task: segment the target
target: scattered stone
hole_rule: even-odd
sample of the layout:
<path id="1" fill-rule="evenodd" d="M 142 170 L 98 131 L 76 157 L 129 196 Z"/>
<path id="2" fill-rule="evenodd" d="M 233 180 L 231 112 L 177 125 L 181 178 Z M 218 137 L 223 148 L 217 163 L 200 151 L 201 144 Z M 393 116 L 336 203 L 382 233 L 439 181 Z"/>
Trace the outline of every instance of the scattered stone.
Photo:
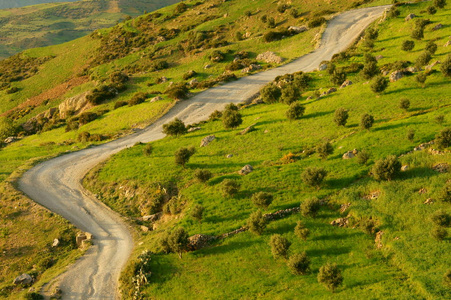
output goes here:
<path id="1" fill-rule="evenodd" d="M 406 71 L 411 73 L 415 73 L 421 71 L 421 69 L 414 66 L 413 66 L 406 68 Z"/>
<path id="2" fill-rule="evenodd" d="M 255 130 L 255 125 L 257 124 L 253 124 L 251 125 L 240 132 L 241 135 L 244 135 L 250 132 Z"/>
<path id="3" fill-rule="evenodd" d="M 277 211 L 273 213 L 264 214 L 263 216 L 267 221 L 271 221 L 283 218 L 287 216 L 295 213 L 299 213 L 300 209 L 299 205 L 298 207 L 290 208 Z"/>
<path id="4" fill-rule="evenodd" d="M 433 31 L 441 29 L 443 26 L 440 22 L 439 24 L 438 24 L 432 28 Z"/>
<path id="5" fill-rule="evenodd" d="M 192 251 L 198 250 L 206 247 L 213 241 L 217 239 L 217 238 L 218 237 L 201 234 L 197 234 L 188 238 L 188 248 L 191 252 Z"/>
<path id="6" fill-rule="evenodd" d="M 427 205 L 431 204 L 435 202 L 432 198 L 430 198 L 426 199 L 423 203 L 423 204 L 427 204 Z"/>
<path id="7" fill-rule="evenodd" d="M 212 141 L 216 139 L 215 135 L 210 135 L 208 136 L 203 138 L 201 142 L 200 147 L 204 147 L 211 143 Z"/>
<path id="8" fill-rule="evenodd" d="M 423 194 L 427 193 L 427 190 L 425 188 L 421 188 L 418 192 L 419 194 Z"/>
<path id="9" fill-rule="evenodd" d="M 189 81 L 189 85 L 192 87 L 196 85 L 196 84 L 200 82 L 195 78 Z"/>
<path id="10" fill-rule="evenodd" d="M 279 64 L 283 62 L 283 58 L 282 58 L 274 53 L 275 52 L 268 51 L 258 55 L 256 59 L 259 61 L 263 61 L 267 63 L 274 63 Z"/>
<path id="11" fill-rule="evenodd" d="M 239 172 L 238 170 L 238 174 L 242 175 L 246 175 L 250 173 L 254 170 L 252 166 L 248 164 L 249 165 L 245 165 Z"/>
<path id="12" fill-rule="evenodd" d="M 210 64 L 206 64 L 204 67 L 204 69 L 208 69 L 212 67 L 211 66 Z"/>
<path id="13" fill-rule="evenodd" d="M 342 159 L 351 159 L 355 157 L 355 153 L 354 155 L 353 151 L 349 151 L 345 153 L 344 153 L 342 157 Z"/>
<path id="14" fill-rule="evenodd" d="M 410 14 L 406 16 L 405 21 L 407 21 L 411 20 L 416 17 L 416 15 L 412 13 L 410 13 Z"/>
<path id="15" fill-rule="evenodd" d="M 383 231 L 379 231 L 376 233 L 375 244 L 376 242 L 376 246 L 379 250 L 380 249 L 383 247 L 382 241 L 382 237 L 384 233 Z"/>
<path id="16" fill-rule="evenodd" d="M 58 238 L 55 238 L 52 244 L 52 247 L 58 247 L 60 244 L 60 242 Z"/>
<path id="17" fill-rule="evenodd" d="M 233 156 L 233 154 L 229 154 L 225 157 L 228 158 L 232 158 Z"/>
<path id="18" fill-rule="evenodd" d="M 259 70 L 262 68 L 260 65 L 256 64 L 251 64 L 251 65 L 247 67 L 242 70 L 242 73 L 249 73 L 254 71 Z"/>
<path id="19" fill-rule="evenodd" d="M 364 196 L 363 199 L 369 200 L 373 200 L 378 199 L 378 198 L 380 195 L 380 191 L 374 191 L 369 194 Z"/>
<path id="20" fill-rule="evenodd" d="M 32 283 L 33 282 L 33 278 L 28 274 L 24 273 L 14 279 L 13 282 L 14 285 L 20 285 L 18 284 L 24 285 L 28 285 Z"/>
<path id="21" fill-rule="evenodd" d="M 340 213 L 344 213 L 351 205 L 351 203 L 344 203 L 346 204 L 342 204 L 340 207 Z"/>
<path id="22" fill-rule="evenodd" d="M 451 40 L 447 41 L 444 45 L 444 47 L 447 47 L 451 45 Z"/>
<path id="23" fill-rule="evenodd" d="M 288 32 L 289 31 L 297 33 L 301 33 L 307 31 L 308 31 L 308 27 L 306 26 L 291 26 L 288 28 Z"/>
<path id="24" fill-rule="evenodd" d="M 168 78 L 164 76 L 163 76 L 159 78 L 158 81 L 160 83 L 164 83 L 168 81 Z"/>
<path id="25" fill-rule="evenodd" d="M 435 172 L 443 173 L 447 173 L 449 169 L 449 165 L 446 163 L 440 163 L 433 166 L 433 170 L 437 171 Z"/>
<path id="26" fill-rule="evenodd" d="M 384 58 L 384 56 L 380 55 L 379 55 L 374 58 L 378 61 Z"/>
<path id="27" fill-rule="evenodd" d="M 431 69 L 438 64 L 442 63 L 440 61 L 436 61 L 431 64 L 426 66 L 425 69 L 426 70 L 431 71 L 429 70 L 433 70 Z"/>
<path id="28" fill-rule="evenodd" d="M 18 138 L 12 136 L 7 138 L 4 140 L 5 145 L 6 144 L 9 144 L 16 141 L 17 139 Z"/>
<path id="29" fill-rule="evenodd" d="M 318 68 L 319 71 L 323 71 L 327 69 L 328 65 L 325 63 L 321 64 L 320 64 Z"/>
<path id="30" fill-rule="evenodd" d="M 265 129 L 264 134 L 266 134 L 270 132 L 268 129 Z"/>
<path id="31" fill-rule="evenodd" d="M 201 130 L 201 127 L 190 127 L 192 128 L 188 129 L 188 133 L 196 131 Z"/>
<path id="32" fill-rule="evenodd" d="M 153 98 L 150 100 L 151 103 L 163 100 L 164 99 L 160 96 L 157 96 Z"/>
<path id="33" fill-rule="evenodd" d="M 159 220 L 162 214 L 161 212 L 159 213 L 158 213 L 151 215 L 147 215 L 142 217 L 143 221 L 155 222 L 155 221 Z"/>
<path id="34" fill-rule="evenodd" d="M 330 88 L 326 91 L 321 94 L 321 97 L 325 96 L 337 91 L 337 89 L 333 87 L 331 88 Z"/>
<path id="35" fill-rule="evenodd" d="M 428 150 L 431 155 L 442 155 L 446 152 L 438 150 L 437 149 L 429 148 Z"/>
<path id="36" fill-rule="evenodd" d="M 347 226 L 349 221 L 348 218 L 339 218 L 335 220 L 334 220 L 330 223 L 332 226 L 345 227 Z"/>
<path id="37" fill-rule="evenodd" d="M 149 227 L 142 225 L 140 227 L 141 231 L 146 232 L 150 231 L 149 230 Z"/>
<path id="38" fill-rule="evenodd" d="M 409 165 L 404 165 L 401 167 L 401 171 L 407 171 L 409 169 Z"/>
<path id="39" fill-rule="evenodd" d="M 395 82 L 399 80 L 404 77 L 403 71 L 398 70 L 398 71 L 393 72 L 391 73 L 389 78 L 390 80 L 390 82 Z"/>
<path id="40" fill-rule="evenodd" d="M 341 89 L 353 84 L 354 83 L 350 80 L 348 79 L 344 81 L 340 87 L 340 89 Z"/>

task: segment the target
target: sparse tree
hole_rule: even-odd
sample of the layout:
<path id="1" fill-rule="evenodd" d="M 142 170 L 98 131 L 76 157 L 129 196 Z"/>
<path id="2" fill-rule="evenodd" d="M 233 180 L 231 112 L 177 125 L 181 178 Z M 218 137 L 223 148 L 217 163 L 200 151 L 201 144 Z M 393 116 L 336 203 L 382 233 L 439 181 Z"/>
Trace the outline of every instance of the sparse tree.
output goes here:
<path id="1" fill-rule="evenodd" d="M 363 129 L 369 130 L 373 125 L 374 121 L 374 117 L 373 116 L 368 114 L 363 114 L 361 118 L 360 127 Z"/>
<path id="2" fill-rule="evenodd" d="M 320 266 L 318 277 L 318 282 L 323 284 L 327 288 L 333 292 L 334 292 L 337 287 L 341 285 L 343 281 L 343 277 L 340 270 L 335 263 L 331 264 L 327 263 L 327 264 L 321 267 Z"/>
<path id="3" fill-rule="evenodd" d="M 349 116 L 348 111 L 343 108 L 339 108 L 335 111 L 334 118 L 334 122 L 339 126 L 345 126 L 347 122 L 347 120 Z"/>
<path id="4" fill-rule="evenodd" d="M 178 136 L 187 133 L 187 129 L 184 123 L 180 119 L 176 118 L 171 122 L 163 125 L 163 133 L 170 136 Z"/>
<path id="5" fill-rule="evenodd" d="M 260 92 L 261 97 L 263 102 L 268 103 L 274 103 L 278 102 L 282 94 L 282 92 L 280 88 L 274 84 L 272 83 L 268 83 L 270 84 L 265 85 Z"/>
<path id="6" fill-rule="evenodd" d="M 435 7 L 436 6 L 429 6 L 427 9 L 428 14 L 432 15 L 436 14 L 437 10 Z"/>
<path id="7" fill-rule="evenodd" d="M 281 257 L 282 258 L 287 258 L 288 254 L 288 250 L 291 245 L 291 242 L 287 239 L 279 234 L 275 234 L 271 236 L 270 240 L 271 252 L 274 258 L 276 259 Z"/>
<path id="8" fill-rule="evenodd" d="M 230 179 L 225 179 L 222 183 L 222 191 L 224 196 L 232 197 L 233 196 L 238 193 L 238 192 L 240 188 L 240 184 L 236 180 Z"/>
<path id="9" fill-rule="evenodd" d="M 201 223 L 203 216 L 204 211 L 204 207 L 198 204 L 196 204 L 191 210 L 191 217 L 200 223 Z"/>
<path id="10" fill-rule="evenodd" d="M 363 149 L 357 153 L 356 158 L 357 158 L 357 162 L 362 165 L 366 164 L 369 159 L 371 156 L 369 152 Z"/>
<path id="11" fill-rule="evenodd" d="M 301 239 L 305 241 L 310 234 L 310 230 L 309 229 L 305 227 L 304 223 L 300 220 L 298 220 L 294 230 L 295 235 Z"/>
<path id="12" fill-rule="evenodd" d="M 425 50 L 432 54 L 434 54 L 437 50 L 438 47 L 437 44 L 432 41 L 429 41 L 426 45 Z"/>
<path id="13" fill-rule="evenodd" d="M 316 146 L 316 151 L 322 159 L 326 159 L 327 157 L 328 156 L 333 153 L 333 146 L 329 143 L 331 142 L 324 142 Z"/>
<path id="14" fill-rule="evenodd" d="M 227 129 L 232 129 L 237 127 L 242 124 L 242 118 L 241 114 L 237 111 L 233 110 L 225 110 L 223 114 L 222 119 L 224 126 Z"/>
<path id="15" fill-rule="evenodd" d="M 255 206 L 262 208 L 266 208 L 272 203 L 273 199 L 273 195 L 269 194 L 271 193 L 263 192 L 262 191 L 253 194 L 251 199 Z"/>
<path id="16" fill-rule="evenodd" d="M 345 71 L 342 69 L 336 69 L 333 73 L 331 78 L 331 82 L 336 85 L 340 85 L 345 81 L 347 76 Z"/>
<path id="17" fill-rule="evenodd" d="M 439 115 L 435 117 L 435 121 L 436 123 L 441 125 L 443 124 L 445 120 L 445 116 L 443 115 Z"/>
<path id="18" fill-rule="evenodd" d="M 392 155 L 389 156 L 383 159 L 378 160 L 373 167 L 372 170 L 373 177 L 377 180 L 385 180 L 389 181 L 396 177 L 397 174 L 399 174 L 401 168 L 401 164 L 398 160 L 396 156 Z"/>
<path id="19" fill-rule="evenodd" d="M 194 176 L 198 181 L 203 182 L 205 182 L 209 180 L 212 176 L 212 173 L 208 170 L 202 169 L 198 169 L 194 172 Z"/>
<path id="20" fill-rule="evenodd" d="M 414 140 L 415 134 L 415 130 L 411 129 L 409 129 L 407 135 L 407 139 L 411 142 L 415 141 Z"/>
<path id="21" fill-rule="evenodd" d="M 410 101 L 411 100 L 404 98 L 400 100 L 399 107 L 400 108 L 406 111 L 409 109 L 410 105 Z"/>
<path id="22" fill-rule="evenodd" d="M 304 252 L 300 254 L 295 254 L 291 256 L 290 257 L 287 263 L 287 265 L 293 274 L 299 275 L 303 275 L 308 273 L 310 270 L 310 260 L 307 255 L 306 252 Z"/>
<path id="23" fill-rule="evenodd" d="M 291 103 L 289 108 L 286 113 L 287 118 L 290 120 L 294 120 L 299 119 L 303 116 L 305 111 L 305 107 L 301 104 L 297 102 L 292 102 L 294 103 Z"/>
<path id="24" fill-rule="evenodd" d="M 195 153 L 195 149 L 194 147 L 186 148 L 182 147 L 175 152 L 175 163 L 184 167 L 189 160 L 191 156 Z"/>
<path id="25" fill-rule="evenodd" d="M 364 34 L 365 39 L 374 40 L 376 40 L 378 37 L 379 32 L 378 31 L 376 28 L 368 28 L 365 32 L 365 36 Z"/>
<path id="26" fill-rule="evenodd" d="M 153 147 L 152 144 L 148 143 L 148 145 L 147 143 L 143 150 L 143 152 L 145 156 L 149 156 L 151 155 L 153 151 Z"/>
<path id="27" fill-rule="evenodd" d="M 442 73 L 445 77 L 451 77 L 451 55 L 448 55 L 446 59 L 442 62 L 440 69 Z"/>
<path id="28" fill-rule="evenodd" d="M 299 90 L 294 87 L 294 85 L 290 84 L 286 84 L 282 89 L 281 98 L 282 102 L 289 105 L 296 101 L 300 96 Z"/>
<path id="29" fill-rule="evenodd" d="M 320 203 L 319 199 L 315 198 L 310 198 L 301 203 L 300 207 L 300 211 L 303 216 L 306 217 L 312 217 L 312 218 L 316 217 L 317 214 L 321 207 L 321 203 Z"/>
<path id="30" fill-rule="evenodd" d="M 374 60 L 375 61 L 370 61 L 365 64 L 364 67 L 361 72 L 363 78 L 367 80 L 371 79 L 372 78 L 378 74 L 380 74 L 380 70 L 378 66 L 376 61 Z"/>
<path id="31" fill-rule="evenodd" d="M 247 221 L 247 225 L 250 231 L 255 234 L 260 235 L 264 232 L 267 223 L 265 218 L 260 210 L 258 210 L 252 213 Z"/>
<path id="32" fill-rule="evenodd" d="M 415 42 L 411 40 L 406 40 L 404 41 L 403 42 L 401 48 L 404 51 L 409 51 L 413 50 L 415 46 Z"/>
<path id="33" fill-rule="evenodd" d="M 323 168 L 307 167 L 301 175 L 302 180 L 305 184 L 319 188 L 324 179 L 327 175 L 327 171 Z"/>
<path id="34" fill-rule="evenodd" d="M 427 52 L 429 51 L 425 51 L 417 58 L 416 62 L 416 66 L 419 68 L 423 67 L 423 66 L 427 65 L 432 58 L 431 53 Z"/>
<path id="35" fill-rule="evenodd" d="M 445 228 L 439 227 L 434 227 L 431 232 L 431 236 L 438 241 L 441 241 L 445 239 L 448 235 L 448 233 Z"/>
<path id="36" fill-rule="evenodd" d="M 423 88 L 425 85 L 425 83 L 427 79 L 428 75 L 428 73 L 427 72 L 423 72 L 418 74 L 417 74 L 415 78 L 415 79 Z"/>
<path id="37" fill-rule="evenodd" d="M 15 134 L 15 127 L 13 126 L 13 122 L 9 119 L 5 117 L 0 117 L 0 143 L 4 141 L 3 140 Z"/>
<path id="38" fill-rule="evenodd" d="M 439 8 L 443 8 L 445 7 L 447 3 L 446 4 L 446 0 L 435 0 L 433 1 L 434 5 L 435 6 Z"/>
<path id="39" fill-rule="evenodd" d="M 424 28 L 420 27 L 418 27 L 414 29 L 411 34 L 411 37 L 417 40 L 420 40 L 424 38 Z"/>
<path id="40" fill-rule="evenodd" d="M 451 144 L 451 128 L 444 128 L 437 136 L 436 134 L 435 143 L 439 149 L 443 149 L 448 148 Z"/>
<path id="41" fill-rule="evenodd" d="M 371 84 L 371 88 L 374 93 L 382 93 L 388 86 L 388 79 L 381 75 L 379 75 L 375 77 Z"/>
<path id="42" fill-rule="evenodd" d="M 187 248 L 188 242 L 188 238 L 189 236 L 185 229 L 181 227 L 175 229 L 169 234 L 168 239 L 168 244 L 172 252 L 177 253 L 180 259 L 182 258 L 182 254 Z"/>

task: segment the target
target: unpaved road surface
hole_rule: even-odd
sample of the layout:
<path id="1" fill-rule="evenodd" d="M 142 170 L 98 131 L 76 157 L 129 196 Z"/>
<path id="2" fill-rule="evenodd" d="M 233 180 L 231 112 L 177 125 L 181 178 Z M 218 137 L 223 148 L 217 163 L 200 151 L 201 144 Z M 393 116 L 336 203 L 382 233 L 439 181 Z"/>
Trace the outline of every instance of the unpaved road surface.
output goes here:
<path id="1" fill-rule="evenodd" d="M 98 146 L 64 155 L 40 164 L 28 171 L 19 181 L 19 188 L 33 200 L 61 215 L 82 230 L 92 233 L 94 237 L 94 246 L 89 249 L 86 254 L 57 279 L 62 290 L 64 299 L 118 299 L 117 286 L 119 275 L 133 248 L 133 241 L 127 226 L 118 215 L 87 195 L 79 182 L 89 170 L 115 153 L 138 142 L 149 142 L 163 138 L 162 125 L 177 117 L 189 124 L 205 120 L 215 110 L 221 110 L 228 102 L 240 103 L 257 93 L 262 86 L 271 81 L 277 76 L 300 71 L 311 71 L 317 68 L 322 61 L 331 59 L 332 55 L 346 49 L 370 23 L 380 17 L 388 6 L 355 10 L 343 13 L 330 21 L 322 39 L 320 47 L 313 52 L 298 59 L 284 66 L 240 79 L 240 80 L 207 90 L 186 101 L 181 102 L 159 120 L 147 128 L 129 136 Z"/>

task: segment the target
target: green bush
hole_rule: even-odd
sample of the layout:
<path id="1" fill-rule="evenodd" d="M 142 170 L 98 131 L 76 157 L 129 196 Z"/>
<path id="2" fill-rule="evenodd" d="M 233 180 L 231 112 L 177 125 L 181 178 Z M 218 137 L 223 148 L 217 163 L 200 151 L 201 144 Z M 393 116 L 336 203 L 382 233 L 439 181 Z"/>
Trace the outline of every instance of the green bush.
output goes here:
<path id="1" fill-rule="evenodd" d="M 333 73 L 331 77 L 331 82 L 336 85 L 340 85 L 346 80 L 347 76 L 345 72 L 341 67 L 340 69 L 336 69 Z"/>
<path id="2" fill-rule="evenodd" d="M 98 116 L 96 113 L 90 112 L 84 112 L 79 116 L 78 121 L 80 125 L 83 125 L 95 120 Z"/>
<path id="3" fill-rule="evenodd" d="M 442 73 L 445 77 L 451 77 L 451 55 L 448 55 L 446 59 L 442 62 L 440 69 Z"/>
<path id="4" fill-rule="evenodd" d="M 363 129 L 369 130 L 373 125 L 374 121 L 374 117 L 373 116 L 368 114 L 363 114 L 365 115 L 362 115 L 360 123 L 360 127 Z"/>
<path id="5" fill-rule="evenodd" d="M 258 192 L 253 194 L 251 199 L 255 206 L 262 208 L 266 208 L 271 204 L 273 200 L 273 196 L 269 193 L 265 192 Z"/>
<path id="6" fill-rule="evenodd" d="M 326 265 L 320 267 L 318 277 L 318 282 L 323 284 L 327 288 L 333 292 L 337 287 L 341 285 L 343 281 L 343 277 L 340 270 L 335 263 L 331 264 L 327 263 Z"/>
<path id="7" fill-rule="evenodd" d="M 435 7 L 436 6 L 429 6 L 427 9 L 427 13 L 431 15 L 432 15 L 436 14 L 437 10 Z"/>
<path id="8" fill-rule="evenodd" d="M 198 169 L 194 172 L 194 176 L 198 181 L 203 182 L 207 182 L 212 177 L 212 173 L 208 170 L 204 169 Z"/>
<path id="9" fill-rule="evenodd" d="M 333 146 L 329 143 L 331 142 L 325 142 L 318 144 L 316 147 L 316 151 L 322 159 L 326 159 L 327 157 L 328 156 L 333 153 Z"/>
<path id="10" fill-rule="evenodd" d="M 247 221 L 247 226 L 249 229 L 249 231 L 255 234 L 260 235 L 264 232 L 265 228 L 266 228 L 267 222 L 265 218 L 260 210 L 253 212 L 250 216 Z"/>
<path id="11" fill-rule="evenodd" d="M 222 118 L 223 124 L 226 129 L 233 129 L 237 127 L 242 124 L 242 116 L 238 111 L 234 110 L 230 110 L 226 109 L 223 113 Z"/>
<path id="12" fill-rule="evenodd" d="M 436 135 L 435 142 L 435 143 L 439 149 L 442 149 L 450 147 L 451 143 L 451 128 L 444 128 L 440 133 Z"/>
<path id="13" fill-rule="evenodd" d="M 348 111 L 343 108 L 338 108 L 335 112 L 334 117 L 334 121 L 337 125 L 338 126 L 345 126 L 347 122 L 347 120 L 349 116 Z"/>
<path id="14" fill-rule="evenodd" d="M 282 102 L 289 105 L 299 99 L 300 95 L 299 90 L 296 88 L 291 84 L 286 84 L 282 89 L 281 98 Z"/>
<path id="15" fill-rule="evenodd" d="M 130 78 L 129 77 L 128 75 L 120 71 L 117 71 L 110 74 L 110 81 L 113 83 L 124 83 L 128 82 Z"/>
<path id="16" fill-rule="evenodd" d="M 86 97 L 90 104 L 97 105 L 101 103 L 106 100 L 112 99 L 113 98 L 118 94 L 118 90 L 114 87 L 110 85 L 102 85 L 96 88 L 94 88 L 91 92 L 90 91 Z"/>
<path id="17" fill-rule="evenodd" d="M 128 103 L 125 101 L 117 101 L 114 106 L 114 109 L 118 109 L 119 108 L 127 105 Z"/>
<path id="18" fill-rule="evenodd" d="M 319 188 L 321 184 L 327 175 L 327 171 L 324 168 L 307 167 L 301 175 L 301 177 L 304 183 L 310 186 L 318 187 Z"/>
<path id="19" fill-rule="evenodd" d="M 281 89 L 273 83 L 269 83 L 262 88 L 260 92 L 261 97 L 263 102 L 268 103 L 273 103 L 278 102 L 282 94 Z"/>
<path id="20" fill-rule="evenodd" d="M 224 60 L 225 58 L 225 54 L 218 50 L 214 50 L 209 56 L 209 59 L 213 62 L 220 62 Z"/>
<path id="21" fill-rule="evenodd" d="M 376 40 L 378 37 L 379 32 L 378 31 L 376 28 L 368 28 L 365 32 L 364 36 L 366 40 L 367 39 L 372 40 Z"/>
<path id="22" fill-rule="evenodd" d="M 215 110 L 209 117 L 208 121 L 213 121 L 218 120 L 222 118 L 222 112 L 217 110 Z"/>
<path id="23" fill-rule="evenodd" d="M 326 19 L 323 17 L 315 17 L 315 18 L 308 22 L 308 27 L 310 28 L 314 28 L 320 26 L 326 22 Z"/>
<path id="24" fill-rule="evenodd" d="M 421 28 L 416 28 L 412 31 L 411 36 L 413 38 L 417 40 L 420 40 L 424 38 L 424 29 L 420 27 Z"/>
<path id="25" fill-rule="evenodd" d="M 402 99 L 401 99 L 399 104 L 399 108 L 407 111 L 409 109 L 410 105 L 410 100 L 405 98 L 404 98 Z"/>
<path id="26" fill-rule="evenodd" d="M 389 181 L 396 177 L 400 172 L 401 167 L 401 163 L 398 160 L 396 156 L 392 155 L 389 156 L 383 159 L 378 160 L 375 164 L 372 169 L 372 173 L 373 177 L 377 180 L 385 180 Z"/>
<path id="27" fill-rule="evenodd" d="M 382 93 L 388 86 L 388 79 L 381 75 L 377 76 L 376 76 L 371 84 L 371 88 L 374 93 Z"/>
<path id="28" fill-rule="evenodd" d="M 15 128 L 13 124 L 12 120 L 9 119 L 5 117 L 0 117 L 0 144 L 5 139 L 15 134 Z"/>
<path id="29" fill-rule="evenodd" d="M 167 96 L 173 99 L 178 100 L 186 99 L 188 95 L 189 90 L 185 83 L 180 83 L 178 84 L 174 84 L 166 89 L 165 94 L 169 95 Z"/>
<path id="30" fill-rule="evenodd" d="M 288 250 L 291 245 L 291 242 L 290 242 L 284 237 L 279 234 L 273 234 L 270 239 L 269 243 L 271 248 L 271 252 L 273 256 L 275 259 L 280 258 L 287 258 L 288 254 Z"/>
<path id="31" fill-rule="evenodd" d="M 182 147 L 175 152 L 175 163 L 184 167 L 189 160 L 191 156 L 195 153 L 195 149 L 194 147 L 186 148 Z"/>
<path id="32" fill-rule="evenodd" d="M 200 223 L 202 220 L 204 211 L 204 207 L 198 204 L 196 204 L 191 210 L 190 214 L 192 218 L 196 220 Z"/>
<path id="33" fill-rule="evenodd" d="M 172 252 L 177 253 L 180 259 L 182 258 L 182 253 L 187 250 L 188 240 L 189 235 L 188 234 L 185 230 L 185 229 L 180 227 L 175 229 L 169 234 L 168 239 L 168 245 Z"/>
<path id="34" fill-rule="evenodd" d="M 415 134 L 415 130 L 411 129 L 409 129 L 407 135 L 407 139 L 411 142 L 415 141 L 414 140 Z"/>
<path id="35" fill-rule="evenodd" d="M 144 102 L 148 97 L 148 94 L 143 92 L 137 92 L 139 93 L 135 93 L 131 99 L 129 100 L 128 105 L 131 106 L 137 105 Z"/>
<path id="36" fill-rule="evenodd" d="M 151 155 L 153 151 L 153 147 L 152 144 L 148 143 L 149 144 L 146 144 L 143 150 L 143 152 L 145 156 L 149 156 Z"/>
<path id="37" fill-rule="evenodd" d="M 297 102 L 293 102 L 295 103 L 291 103 L 289 108 L 286 112 L 286 115 L 289 120 L 294 120 L 299 119 L 303 116 L 305 111 L 305 107 L 301 104 Z"/>
<path id="38" fill-rule="evenodd" d="M 440 115 L 436 116 L 434 120 L 435 120 L 436 123 L 441 125 L 443 124 L 445 120 L 445 116 L 443 115 Z"/>
<path id="39" fill-rule="evenodd" d="M 196 76 L 197 74 L 198 73 L 193 70 L 191 70 L 189 71 L 184 74 L 183 75 L 183 79 L 186 80 L 187 80 Z"/>
<path id="40" fill-rule="evenodd" d="M 362 165 L 366 164 L 370 157 L 371 157 L 370 153 L 365 150 L 362 150 L 358 152 L 356 156 L 357 158 L 357 162 Z"/>
<path id="41" fill-rule="evenodd" d="M 433 2 L 434 6 L 438 7 L 439 8 L 443 8 L 445 7 L 447 3 L 446 4 L 446 0 L 434 0 Z"/>
<path id="42" fill-rule="evenodd" d="M 446 271 L 443 277 L 443 283 L 447 288 L 451 289 L 451 269 L 450 269 Z"/>
<path id="43" fill-rule="evenodd" d="M 304 223 L 300 220 L 298 220 L 294 230 L 295 235 L 299 238 L 305 241 L 310 234 L 310 230 L 309 229 L 305 227 Z"/>
<path id="44" fill-rule="evenodd" d="M 424 85 L 425 81 L 427 80 L 428 74 L 427 72 L 423 72 L 416 75 L 415 79 L 419 84 Z"/>
<path id="45" fill-rule="evenodd" d="M 432 54 L 434 54 L 437 50 L 438 47 L 437 44 L 432 41 L 429 41 L 426 45 L 425 50 Z"/>
<path id="46" fill-rule="evenodd" d="M 404 40 L 402 44 L 401 49 L 404 51 L 409 51 L 413 50 L 415 46 L 415 42 L 411 40 Z"/>
<path id="47" fill-rule="evenodd" d="M 361 72 L 363 78 L 367 80 L 371 79 L 372 78 L 378 74 L 380 74 L 380 70 L 378 66 L 376 61 L 370 61 L 365 64 L 364 67 Z"/>
<path id="48" fill-rule="evenodd" d="M 176 7 L 174 12 L 176 13 L 174 14 L 180 14 L 184 12 L 188 9 L 188 6 L 184 3 L 183 2 L 179 3 Z"/>
<path id="49" fill-rule="evenodd" d="M 303 275 L 307 274 L 310 270 L 310 260 L 307 255 L 306 252 L 304 252 L 300 254 L 295 254 L 291 256 L 290 257 L 287 263 L 287 265 L 293 274 L 299 275 Z"/>
<path id="50" fill-rule="evenodd" d="M 320 200 L 316 198 L 310 198 L 301 203 L 300 207 L 300 211 L 303 216 L 306 217 L 310 217 L 315 218 L 321 207 L 321 205 Z"/>
<path id="51" fill-rule="evenodd" d="M 223 195 L 226 197 L 231 197 L 237 194 L 241 186 L 240 183 L 235 180 L 231 179 L 225 179 L 222 183 L 222 187 L 221 187 Z"/>
<path id="52" fill-rule="evenodd" d="M 175 119 L 169 123 L 163 125 L 163 133 L 170 136 L 179 136 L 187 133 L 187 129 L 184 123 L 179 119 L 177 118 Z"/>
<path id="53" fill-rule="evenodd" d="M 421 54 L 420 55 L 417 59 L 415 65 L 420 68 L 428 64 L 429 62 L 432 58 L 431 53 L 430 53 L 427 51 L 426 51 Z"/>

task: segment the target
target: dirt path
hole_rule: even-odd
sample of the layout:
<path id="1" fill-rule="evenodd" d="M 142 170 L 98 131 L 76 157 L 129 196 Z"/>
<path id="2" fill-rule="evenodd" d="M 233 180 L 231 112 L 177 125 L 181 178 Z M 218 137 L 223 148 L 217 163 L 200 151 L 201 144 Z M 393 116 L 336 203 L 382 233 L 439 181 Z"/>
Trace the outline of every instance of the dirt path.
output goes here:
<path id="1" fill-rule="evenodd" d="M 115 153 L 138 142 L 148 142 L 163 138 L 161 131 L 162 124 L 166 123 L 176 117 L 188 124 L 205 120 L 215 110 L 221 110 L 229 102 L 240 103 L 257 93 L 262 86 L 271 81 L 277 76 L 298 71 L 313 71 L 323 60 L 330 60 L 333 54 L 345 50 L 360 34 L 364 28 L 381 16 L 388 6 L 355 10 L 343 13 L 330 21 L 322 39 L 321 46 L 315 51 L 281 67 L 243 78 L 237 81 L 207 90 L 189 100 L 178 103 L 175 107 L 159 120 L 147 128 L 134 134 L 106 144 L 61 156 L 38 165 L 26 173 L 19 182 L 19 188 L 32 199 L 67 219 L 80 229 L 92 233 L 94 237 L 94 246 L 89 249 L 84 257 L 79 260 L 65 273 L 57 279 L 58 283 L 64 294 L 63 299 L 117 299 L 117 282 L 119 275 L 133 248 L 133 240 L 126 225 L 119 216 L 87 195 L 80 183 L 81 179 L 89 170 Z"/>

